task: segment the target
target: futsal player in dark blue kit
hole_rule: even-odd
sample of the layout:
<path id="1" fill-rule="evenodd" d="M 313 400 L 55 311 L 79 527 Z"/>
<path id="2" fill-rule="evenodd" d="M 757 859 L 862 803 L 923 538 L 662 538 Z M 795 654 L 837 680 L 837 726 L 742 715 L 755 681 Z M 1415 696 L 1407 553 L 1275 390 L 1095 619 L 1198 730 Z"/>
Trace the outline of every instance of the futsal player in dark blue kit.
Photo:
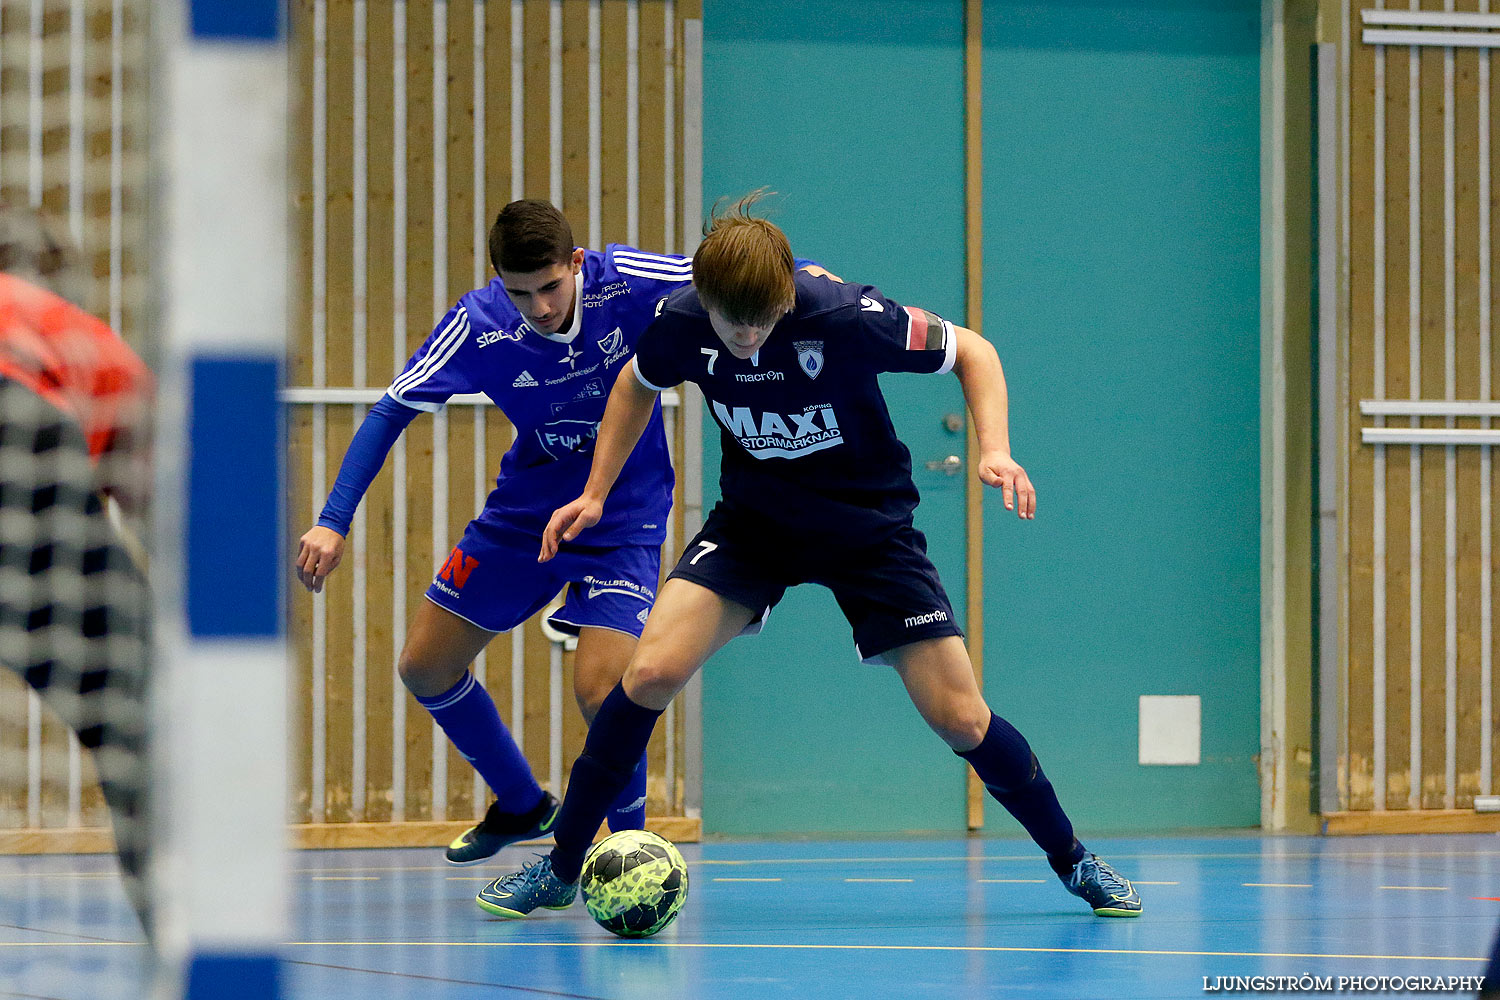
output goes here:
<path id="1" fill-rule="evenodd" d="M 894 667 L 923 718 L 975 772 L 1039 845 L 1065 886 L 1101 916 L 1137 916 L 1142 902 L 1131 884 L 1080 844 L 1025 737 L 986 706 L 954 614 L 913 518 L 918 499 L 907 450 L 896 437 L 877 379 L 880 372 L 957 373 L 979 437 L 979 475 L 1024 520 L 1035 516 L 1035 492 L 1024 470 L 1010 456 L 1005 380 L 995 349 L 976 334 L 918 308 L 903 307 L 874 289 L 796 273 L 787 240 L 778 227 L 748 214 L 753 195 L 716 219 L 693 259 L 693 286 L 674 293 L 639 341 L 634 362 L 614 383 L 584 494 L 555 513 L 543 536 L 541 562 L 555 558 L 571 540 L 628 501 L 611 491 L 662 390 L 688 380 L 699 385 L 723 434 L 722 498 L 665 583 L 622 680 L 604 700 L 571 775 L 550 856 L 489 884 L 476 898 L 485 911 L 508 918 L 571 905 L 586 850 L 666 705 L 710 656 L 736 635 L 754 632 L 788 587 L 811 581 L 829 587 L 846 615 L 861 659 Z"/>

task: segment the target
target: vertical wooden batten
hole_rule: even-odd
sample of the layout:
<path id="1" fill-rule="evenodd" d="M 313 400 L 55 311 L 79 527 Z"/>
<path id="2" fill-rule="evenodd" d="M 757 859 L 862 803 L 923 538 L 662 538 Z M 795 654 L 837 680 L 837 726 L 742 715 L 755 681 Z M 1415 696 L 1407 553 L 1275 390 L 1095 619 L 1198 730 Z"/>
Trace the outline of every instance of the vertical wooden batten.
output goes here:
<path id="1" fill-rule="evenodd" d="M 983 336 L 983 149 L 982 95 L 983 91 L 983 0 L 965 0 L 964 32 L 965 212 L 965 322 L 968 328 Z M 978 477 L 979 446 L 972 419 L 966 419 L 967 478 L 965 490 L 966 516 L 966 563 L 967 645 L 977 681 L 983 690 L 984 668 L 984 549 L 983 486 Z M 966 770 L 966 824 L 971 831 L 984 828 L 985 787 L 971 767 Z"/>

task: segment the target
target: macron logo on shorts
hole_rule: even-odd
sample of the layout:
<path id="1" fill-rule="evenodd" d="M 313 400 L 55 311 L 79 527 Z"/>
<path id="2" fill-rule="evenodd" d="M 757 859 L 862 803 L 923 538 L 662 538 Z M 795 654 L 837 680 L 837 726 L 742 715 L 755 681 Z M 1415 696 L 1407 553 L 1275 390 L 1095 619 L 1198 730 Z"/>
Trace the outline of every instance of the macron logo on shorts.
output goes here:
<path id="1" fill-rule="evenodd" d="M 464 586 L 471 573 L 479 564 L 478 560 L 465 554 L 460 548 L 455 547 L 439 571 L 436 583 L 441 590 L 455 597 Z"/>
<path id="2" fill-rule="evenodd" d="M 910 616 L 904 619 L 904 626 L 910 628 L 935 623 L 949 621 L 949 614 L 941 608 L 921 615 Z"/>

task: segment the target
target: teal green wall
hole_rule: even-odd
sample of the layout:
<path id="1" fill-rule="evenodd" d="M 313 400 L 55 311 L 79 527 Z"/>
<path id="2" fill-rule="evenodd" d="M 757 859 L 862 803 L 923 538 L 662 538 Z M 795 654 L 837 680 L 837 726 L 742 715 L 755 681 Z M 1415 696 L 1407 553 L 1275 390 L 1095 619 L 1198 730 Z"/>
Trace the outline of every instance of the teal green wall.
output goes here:
<path id="1" fill-rule="evenodd" d="M 767 184 L 781 194 L 774 219 L 786 229 L 796 253 L 817 259 L 842 277 L 876 285 L 893 298 L 961 319 L 963 300 L 962 6 L 945 0 L 882 2 L 879 19 L 864 16 L 868 3 L 710 0 L 704 4 L 704 204 Z M 789 592 L 760 637 L 736 640 L 704 668 L 704 824 L 708 832 L 865 831 L 963 828 L 963 766 L 920 720 L 891 669 L 858 664 L 848 627 L 829 592 L 806 586 Z M 956 380 L 891 375 L 885 383 L 897 427 L 919 461 L 952 444 L 936 440 L 919 449 L 918 439 L 936 435 L 941 413 L 962 406 Z M 919 521 L 961 616 L 963 593 L 962 483 L 937 475 L 918 483 L 924 494 Z M 717 498 L 718 429 L 706 421 L 705 496 Z"/>
<path id="2" fill-rule="evenodd" d="M 986 692 L 994 707 L 1029 735 L 1077 825 L 1093 830 L 1258 824 L 1259 661 L 1259 8 L 1255 0 L 1112 2 L 985 3 L 984 174 L 985 333 L 999 347 L 1012 389 L 1013 448 L 1039 487 L 1038 519 L 1022 528 L 992 503 L 986 515 Z M 1142 694 L 1196 694 L 1202 696 L 1203 763 L 1196 767 L 1141 767 L 1137 761 L 1137 697 Z"/>
<path id="3" fill-rule="evenodd" d="M 1258 739 L 1258 15 L 1255 3 L 1181 0 L 985 4 L 985 333 L 998 345 L 1011 382 L 1015 453 L 1039 483 L 1039 519 L 1020 526 L 991 497 L 986 516 L 986 693 L 1031 739 L 1083 830 L 1253 825 L 1259 819 L 1254 760 Z M 962 0 L 704 1 L 704 205 L 767 184 L 782 194 L 776 216 L 798 252 L 895 297 L 964 320 Z M 857 665 L 846 625 L 826 590 L 798 588 L 775 611 L 766 635 L 734 642 L 704 668 L 704 825 L 709 833 L 963 829 L 963 767 L 919 721 L 891 670 Z M 920 472 L 921 463 L 953 446 L 936 428 L 941 414 L 961 406 L 956 380 L 890 377 L 885 384 L 898 429 L 911 448 L 924 501 L 917 517 L 961 617 L 964 613 L 962 482 Z M 1142 768 L 1136 764 L 1137 695 L 1202 694 L 1205 762 L 1198 768 Z M 704 495 L 717 496 L 718 435 L 707 422 Z M 988 829 L 1012 835 L 1015 825 L 991 802 Z"/>

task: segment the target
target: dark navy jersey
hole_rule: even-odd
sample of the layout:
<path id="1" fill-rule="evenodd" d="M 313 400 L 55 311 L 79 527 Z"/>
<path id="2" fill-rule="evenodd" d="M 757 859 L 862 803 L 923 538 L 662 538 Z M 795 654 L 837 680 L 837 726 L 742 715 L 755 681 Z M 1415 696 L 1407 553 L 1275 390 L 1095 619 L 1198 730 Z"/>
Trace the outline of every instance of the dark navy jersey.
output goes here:
<path id="1" fill-rule="evenodd" d="M 539 535 L 554 510 L 579 496 L 589 473 L 597 431 L 611 386 L 665 297 L 691 282 L 690 259 L 642 252 L 612 243 L 604 251 L 586 250 L 577 288 L 572 324 L 552 335 L 532 331 L 515 308 L 498 276 L 486 286 L 463 295 L 387 390 L 390 398 L 412 408 L 435 411 L 452 395 L 482 393 L 495 401 L 515 427 L 517 437 L 502 459 L 497 484 L 481 516 Z M 578 537 L 580 545 L 661 544 L 671 504 L 673 479 L 658 404 L 644 434 L 624 466 L 616 487 L 619 495 L 600 522 Z"/>
<path id="2" fill-rule="evenodd" d="M 918 500 L 907 449 L 897 438 L 876 376 L 882 372 L 947 373 L 955 363 L 956 337 L 952 324 L 922 309 L 901 306 L 872 288 L 796 273 L 796 307 L 777 324 L 754 358 L 736 359 L 717 336 L 693 287 L 674 292 L 639 342 L 634 367 L 638 380 L 657 391 L 689 380 L 700 386 L 723 438 L 721 488 L 726 503 L 756 511 L 786 529 L 791 536 L 851 545 L 875 541 L 910 519 Z"/>

